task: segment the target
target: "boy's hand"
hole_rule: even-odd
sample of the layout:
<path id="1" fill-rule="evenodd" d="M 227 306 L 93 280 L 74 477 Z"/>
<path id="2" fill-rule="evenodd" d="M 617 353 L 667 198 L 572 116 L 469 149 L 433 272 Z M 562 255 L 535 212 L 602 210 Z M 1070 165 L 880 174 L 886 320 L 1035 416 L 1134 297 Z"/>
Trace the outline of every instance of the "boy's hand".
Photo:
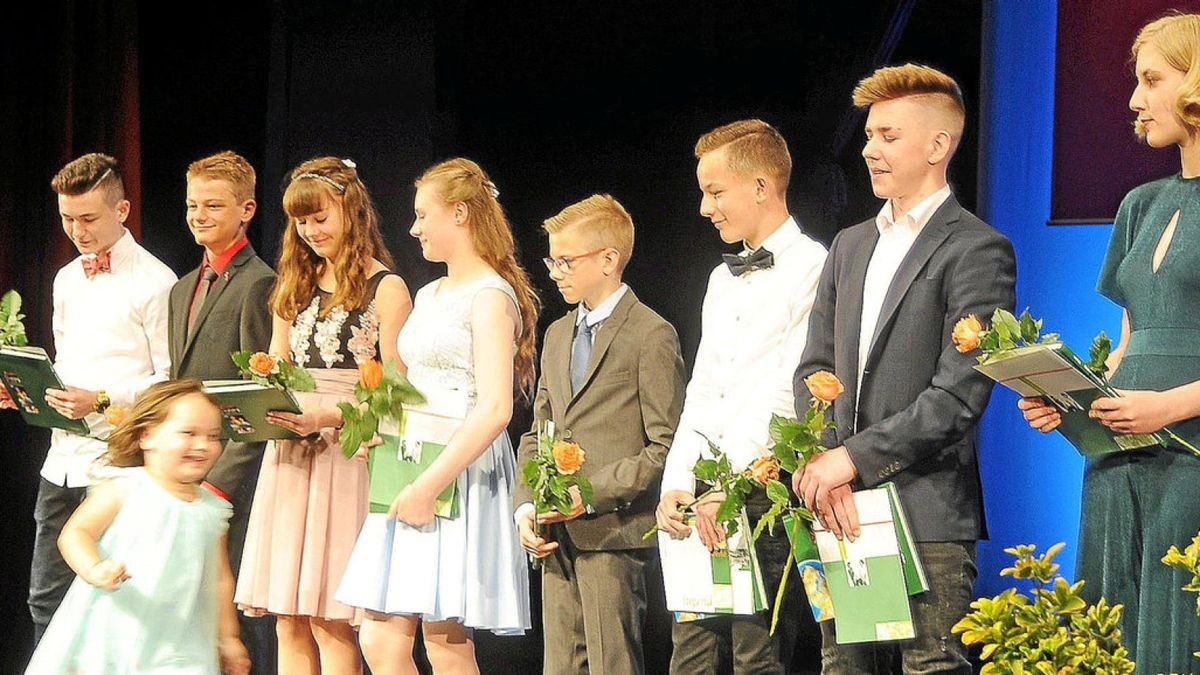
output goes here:
<path id="1" fill-rule="evenodd" d="M 1048 404 L 1040 397 L 1023 397 L 1018 400 L 1017 404 L 1025 419 L 1031 427 L 1038 431 L 1045 433 L 1052 431 L 1061 424 L 1061 412 L 1056 408 Z"/>
<path id="2" fill-rule="evenodd" d="M 555 542 L 548 542 L 542 537 L 534 533 L 534 508 L 526 508 L 518 521 L 518 528 L 521 545 L 530 554 L 538 558 L 544 558 L 558 548 L 559 544 Z"/>
<path id="3" fill-rule="evenodd" d="M 17 406 L 9 394 L 6 388 L 2 385 L 0 385 L 0 410 L 9 409 L 16 410 Z"/>
<path id="4" fill-rule="evenodd" d="M 707 547 L 709 551 L 713 552 L 724 546 L 726 539 L 726 533 L 724 529 L 716 520 L 715 516 L 725 497 L 724 492 L 715 492 L 703 498 L 692 508 L 696 515 L 697 528 L 701 540 Z"/>
<path id="5" fill-rule="evenodd" d="M 45 391 L 46 401 L 57 411 L 66 418 L 74 420 L 83 418 L 87 415 L 96 411 L 97 396 L 96 392 L 82 389 L 68 385 L 65 390 L 55 389 L 49 389 Z"/>
<path id="6" fill-rule="evenodd" d="M 218 652 L 221 672 L 230 675 L 250 675 L 251 661 L 247 649 L 238 637 L 222 637 L 218 643 Z"/>
<path id="7" fill-rule="evenodd" d="M 573 485 L 568 491 L 572 499 L 572 507 L 570 513 L 565 516 L 556 510 L 549 511 L 538 515 L 538 520 L 543 524 L 547 524 L 572 520 L 586 513 L 586 508 L 583 504 L 582 497 L 578 487 Z"/>
<path id="8" fill-rule="evenodd" d="M 656 522 L 660 529 L 672 537 L 678 539 L 686 538 L 691 533 L 691 529 L 685 522 L 685 515 L 681 508 L 691 503 L 695 496 L 688 492 L 680 490 L 673 490 L 665 493 L 662 497 L 656 509 Z"/>
<path id="9" fill-rule="evenodd" d="M 109 559 L 105 559 L 92 566 L 85 575 L 81 575 L 85 582 L 98 588 L 111 591 L 115 591 L 122 582 L 130 578 L 123 563 Z"/>

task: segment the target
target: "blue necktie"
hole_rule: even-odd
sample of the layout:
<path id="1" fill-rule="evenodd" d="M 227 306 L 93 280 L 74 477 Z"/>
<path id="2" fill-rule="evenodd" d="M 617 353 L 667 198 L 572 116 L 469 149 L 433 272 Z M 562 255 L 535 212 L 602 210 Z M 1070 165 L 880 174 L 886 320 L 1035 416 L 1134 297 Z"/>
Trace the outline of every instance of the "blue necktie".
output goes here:
<path id="1" fill-rule="evenodd" d="M 569 371 L 573 394 L 578 391 L 582 384 L 586 373 L 592 350 L 592 336 L 595 326 L 589 325 L 586 319 L 578 325 L 572 345 L 570 367 Z"/>

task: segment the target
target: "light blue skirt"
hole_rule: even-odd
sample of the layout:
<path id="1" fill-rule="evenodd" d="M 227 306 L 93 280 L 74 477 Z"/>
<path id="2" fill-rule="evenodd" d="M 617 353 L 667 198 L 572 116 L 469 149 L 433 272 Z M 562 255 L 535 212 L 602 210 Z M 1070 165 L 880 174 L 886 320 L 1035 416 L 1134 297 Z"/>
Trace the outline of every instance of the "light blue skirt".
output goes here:
<path id="1" fill-rule="evenodd" d="M 528 569 L 513 519 L 512 490 L 516 474 L 512 445 L 505 432 L 459 477 L 460 517 L 453 519 L 436 518 L 430 525 L 418 529 L 378 513 L 369 514 L 361 529 L 342 580 L 334 596 L 339 602 L 379 613 L 418 616 L 424 621 L 456 620 L 468 628 L 487 630 L 499 635 L 520 635 L 530 628 Z"/>

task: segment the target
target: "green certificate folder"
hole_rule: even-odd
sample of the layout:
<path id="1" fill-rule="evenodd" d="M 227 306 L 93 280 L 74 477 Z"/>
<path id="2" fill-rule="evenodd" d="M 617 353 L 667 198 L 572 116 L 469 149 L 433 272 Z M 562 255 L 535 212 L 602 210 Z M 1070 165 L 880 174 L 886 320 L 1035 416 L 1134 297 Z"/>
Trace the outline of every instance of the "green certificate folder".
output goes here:
<path id="1" fill-rule="evenodd" d="M 738 532 L 728 539 L 725 548 L 711 554 L 701 541 L 695 526 L 694 516 L 689 516 L 687 523 L 694 528 L 688 537 L 678 540 L 661 531 L 658 536 L 659 548 L 663 569 L 668 571 L 663 577 L 668 609 L 674 611 L 678 622 L 694 621 L 719 615 L 751 615 L 768 607 L 765 589 L 755 550 L 747 535 L 751 530 L 743 512 Z"/>
<path id="2" fill-rule="evenodd" d="M 894 485 L 886 484 L 880 488 L 855 492 L 854 497 L 860 520 L 861 536 L 853 542 L 846 539 L 840 540 L 818 523 L 814 526 L 815 536 L 833 608 L 838 644 L 845 644 L 909 639 L 915 636 L 908 596 L 927 588 L 924 572 L 915 553 Z"/>
<path id="3" fill-rule="evenodd" d="M 54 370 L 50 358 L 43 348 L 6 346 L 0 348 L 0 380 L 17 406 L 25 422 L 33 426 L 62 429 L 80 435 L 87 435 L 91 432 L 88 425 L 83 419 L 71 420 L 62 415 L 47 403 L 44 392 L 48 389 L 66 389 Z"/>
<path id="4" fill-rule="evenodd" d="M 301 413 L 301 409 L 291 392 L 245 380 L 210 380 L 203 383 L 204 390 L 218 402 L 222 417 L 222 437 L 241 442 L 255 442 L 279 439 L 296 439 L 300 437 L 287 429 L 268 423 L 265 418 L 269 411 L 274 410 Z"/>
<path id="5" fill-rule="evenodd" d="M 1118 435 L 1089 416 L 1090 405 L 1095 398 L 1119 396 L 1114 389 L 1086 367 L 1083 362 L 1062 343 L 1049 343 L 1018 348 L 985 363 L 975 366 L 978 371 L 1022 396 L 1043 398 L 1059 409 L 1063 420 L 1057 430 L 1083 455 L 1100 455 L 1161 444 L 1163 439 L 1160 434 Z"/>
<path id="6" fill-rule="evenodd" d="M 382 444 L 371 449 L 369 456 L 369 512 L 374 513 L 386 513 L 395 499 L 403 489 L 414 482 L 433 462 L 445 448 L 445 444 L 428 441 L 422 441 L 381 433 Z M 457 479 L 449 484 L 435 499 L 435 515 L 442 518 L 453 519 L 459 516 L 460 510 Z"/>

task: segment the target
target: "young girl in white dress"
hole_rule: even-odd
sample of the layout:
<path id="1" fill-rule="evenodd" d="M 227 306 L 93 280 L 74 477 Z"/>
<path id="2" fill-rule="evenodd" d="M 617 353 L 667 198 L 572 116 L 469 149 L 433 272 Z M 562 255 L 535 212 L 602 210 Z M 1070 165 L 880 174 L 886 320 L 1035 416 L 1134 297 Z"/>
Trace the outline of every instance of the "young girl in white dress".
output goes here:
<path id="1" fill-rule="evenodd" d="M 107 459 L 114 466 L 136 467 L 94 487 L 66 524 L 58 541 L 63 557 L 77 575 L 25 672 L 38 675 L 65 673 L 107 675 L 166 672 L 194 675 L 247 674 L 251 665 L 238 634 L 238 623 L 232 599 L 234 583 L 227 556 L 225 533 L 231 507 L 199 485 L 222 451 L 220 411 L 195 380 L 179 380 L 152 385 L 141 397 L 110 437 Z"/>
<path id="2" fill-rule="evenodd" d="M 413 311 L 399 336 L 398 350 L 412 383 L 427 396 L 429 410 L 463 420 L 438 457 L 418 479 L 399 493 L 387 513 L 371 513 L 364 524 L 336 596 L 340 601 L 368 610 L 360 632 L 361 648 L 374 675 L 417 673 L 412 654 L 417 627 L 421 626 L 427 655 L 435 672 L 477 672 L 472 631 L 480 628 L 499 634 L 520 634 L 530 627 L 527 568 L 513 521 L 511 491 L 517 476 L 511 444 L 506 432 L 516 394 L 528 396 L 533 386 L 538 299 L 525 273 L 516 261 L 512 232 L 497 199 L 498 191 L 480 167 L 469 159 L 452 159 L 432 167 L 416 182 L 415 221 L 409 233 L 420 241 L 424 258 L 447 265 L 447 275 L 423 287 L 416 295 Z M 453 519 L 435 517 L 435 498 L 453 481 L 458 481 L 461 513 Z"/>

